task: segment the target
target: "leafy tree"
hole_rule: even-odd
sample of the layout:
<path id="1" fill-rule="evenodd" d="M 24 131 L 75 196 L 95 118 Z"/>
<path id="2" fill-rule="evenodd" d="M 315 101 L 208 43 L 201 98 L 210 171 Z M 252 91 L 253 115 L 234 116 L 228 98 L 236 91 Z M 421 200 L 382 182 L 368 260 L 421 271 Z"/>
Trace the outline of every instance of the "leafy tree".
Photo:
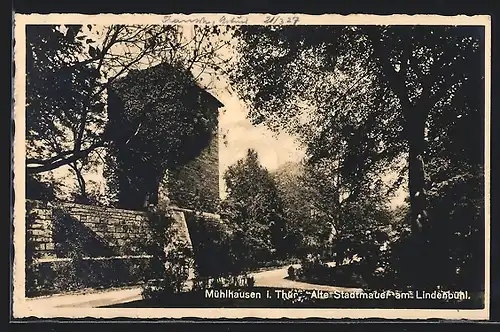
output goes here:
<path id="1" fill-rule="evenodd" d="M 27 26 L 27 130 L 28 150 L 27 169 L 28 173 L 38 173 L 73 163 L 89 152 L 87 145 L 95 147 L 92 143 L 97 139 L 95 130 L 103 125 L 103 106 L 94 89 L 99 76 L 99 69 L 87 65 L 80 61 L 79 57 L 93 40 L 82 41 L 81 26 L 68 26 L 65 34 L 56 26 Z"/>
<path id="2" fill-rule="evenodd" d="M 332 231 L 331 225 L 326 221 L 319 217 L 317 204 L 315 204 L 317 197 L 313 182 L 306 179 L 306 167 L 303 162 L 295 164 L 293 163 L 286 164 L 272 174 L 277 185 L 279 197 L 282 202 L 284 215 L 286 222 L 286 237 L 287 245 L 292 248 L 290 255 L 294 257 L 300 258 L 304 257 L 308 254 L 320 252 L 328 246 L 327 242 Z"/>
<path id="3" fill-rule="evenodd" d="M 285 231 L 282 206 L 275 183 L 270 173 L 259 163 L 258 156 L 255 150 L 249 149 L 246 157 L 228 168 L 224 175 L 228 193 L 227 198 L 221 203 L 222 217 L 235 227 L 234 240 L 234 249 L 245 261 L 254 266 L 260 263 L 285 255 L 287 250 L 284 239 Z"/>
<path id="4" fill-rule="evenodd" d="M 482 32 L 480 28 L 468 27 L 399 27 L 395 26 L 269 27 L 244 26 L 240 30 L 240 60 L 231 78 L 241 97 L 251 104 L 250 116 L 255 123 L 264 123 L 276 130 L 287 130 L 300 137 L 307 146 L 310 159 L 314 162 L 324 159 L 335 168 L 331 186 L 341 185 L 341 190 L 334 191 L 339 198 L 346 195 L 356 198 L 366 182 L 371 182 L 388 171 L 399 172 L 401 176 L 395 185 L 399 185 L 407 173 L 409 192 L 411 231 L 408 260 L 412 262 L 409 282 L 415 286 L 428 287 L 444 281 L 427 269 L 429 257 L 427 251 L 444 251 L 454 246 L 432 238 L 440 218 L 429 214 L 438 210 L 435 199 L 429 197 L 438 183 L 431 176 L 445 161 L 451 165 L 468 164 L 460 169 L 461 176 L 448 178 L 452 184 L 466 175 L 475 178 L 464 187 L 476 187 L 481 176 L 478 151 L 482 151 L 481 136 L 477 135 L 469 142 L 442 133 L 448 128 L 464 132 L 478 132 L 483 104 L 478 96 L 482 96 Z M 468 154 L 463 163 L 441 151 L 445 142 L 454 146 L 453 150 Z M 478 205 L 473 203 L 469 207 L 478 214 Z M 469 122 L 455 119 L 464 117 L 477 120 Z M 470 203 L 472 197 L 468 196 L 464 200 Z M 400 161 L 405 159 L 407 163 L 403 166 Z"/>
<path id="5" fill-rule="evenodd" d="M 351 192 L 340 183 L 336 183 L 331 180 L 337 178 L 334 163 L 324 161 L 320 163 L 306 164 L 304 172 L 300 179 L 300 186 L 308 189 L 309 195 L 306 201 L 310 205 L 312 214 L 311 218 L 311 224 L 316 225 L 317 234 L 322 236 L 321 243 L 327 254 L 333 254 L 337 265 L 343 264 L 344 260 L 351 261 L 356 257 L 362 260 L 360 264 L 363 268 L 363 275 L 371 276 L 376 268 L 381 254 L 380 249 L 387 240 L 391 218 L 388 207 L 388 197 L 384 194 L 387 189 L 385 184 L 381 181 L 367 182 L 358 182 L 355 193 Z"/>
<path id="6" fill-rule="evenodd" d="M 38 173 L 39 170 L 47 170 L 42 164 L 52 164 L 59 165 L 57 161 L 70 155 L 70 151 L 79 151 L 88 141 L 90 145 L 97 138 L 95 130 L 90 129 L 103 125 L 103 104 L 94 95 L 94 83 L 99 77 L 98 69 L 88 66 L 77 64 L 70 70 L 66 67 L 73 62 L 78 62 L 77 54 L 83 52 L 86 44 L 77 37 L 80 30 L 80 26 L 69 26 L 65 35 L 54 26 L 27 26 L 27 107 L 26 111 L 27 127 L 26 138 L 31 144 L 26 145 L 28 149 L 27 170 L 28 174 Z M 86 190 L 82 175 L 82 168 L 86 166 L 83 159 L 68 159 L 67 163 L 76 175 L 82 196 L 86 196 Z M 86 117 L 87 126 L 81 126 L 81 117 Z M 58 157 L 52 155 L 57 153 Z"/>

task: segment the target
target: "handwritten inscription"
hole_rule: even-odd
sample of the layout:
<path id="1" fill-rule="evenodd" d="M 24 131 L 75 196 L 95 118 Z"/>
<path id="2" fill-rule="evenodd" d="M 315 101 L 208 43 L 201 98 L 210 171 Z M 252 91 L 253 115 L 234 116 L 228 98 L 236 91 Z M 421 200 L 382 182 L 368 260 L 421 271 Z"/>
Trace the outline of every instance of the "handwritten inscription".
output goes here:
<path id="1" fill-rule="evenodd" d="M 265 15 L 250 23 L 249 16 L 222 16 L 217 18 L 201 16 L 191 17 L 187 17 L 172 15 L 163 16 L 162 23 L 165 24 L 184 24 L 207 25 L 245 25 L 249 24 L 262 25 L 294 25 L 298 24 L 300 20 L 298 16 L 272 15 Z"/>
<path id="2" fill-rule="evenodd" d="M 295 25 L 299 22 L 299 18 L 298 16 L 286 17 L 279 15 L 274 15 L 272 16 L 266 16 L 264 19 L 264 24 L 277 25 Z"/>
<path id="3" fill-rule="evenodd" d="M 222 16 L 219 20 L 219 24 L 248 24 L 248 17 L 242 16 L 230 17 Z"/>
<path id="4" fill-rule="evenodd" d="M 188 18 L 184 18 L 176 17 L 171 15 L 167 15 L 162 20 L 163 24 L 190 24 L 209 25 L 214 24 L 214 22 L 204 17 Z"/>

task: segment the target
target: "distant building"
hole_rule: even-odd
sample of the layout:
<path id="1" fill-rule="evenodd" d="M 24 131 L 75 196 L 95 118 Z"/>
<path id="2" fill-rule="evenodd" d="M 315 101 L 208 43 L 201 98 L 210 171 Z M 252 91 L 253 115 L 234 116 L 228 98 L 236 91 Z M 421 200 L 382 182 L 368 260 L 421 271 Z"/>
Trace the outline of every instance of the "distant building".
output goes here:
<path id="1" fill-rule="evenodd" d="M 218 135 L 218 122 L 219 108 L 223 106 L 221 102 L 205 90 L 197 85 L 189 72 L 169 65 L 161 64 L 144 70 L 132 71 L 125 77 L 114 82 L 108 90 L 108 134 L 114 143 L 108 154 L 108 178 L 114 178 L 119 207 L 130 209 L 143 209 L 150 205 L 162 206 L 171 204 L 184 208 L 215 212 L 218 206 L 219 194 Z M 151 136 L 143 125 L 146 121 L 153 132 L 161 132 L 163 137 Z"/>

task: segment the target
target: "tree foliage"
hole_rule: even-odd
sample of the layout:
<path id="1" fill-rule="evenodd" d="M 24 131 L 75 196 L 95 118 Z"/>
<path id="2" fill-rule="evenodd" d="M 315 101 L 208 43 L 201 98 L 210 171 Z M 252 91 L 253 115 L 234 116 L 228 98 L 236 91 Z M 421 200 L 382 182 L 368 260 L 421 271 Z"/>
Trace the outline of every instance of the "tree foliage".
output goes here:
<path id="1" fill-rule="evenodd" d="M 273 174 L 277 187 L 280 199 L 283 205 L 283 210 L 286 221 L 285 225 L 287 237 L 290 248 L 293 248 L 290 254 L 299 258 L 307 256 L 309 254 L 323 251 L 328 247 L 333 228 L 331 221 L 323 218 L 326 214 L 322 208 L 318 206 L 317 189 L 311 178 L 307 177 L 305 164 L 301 163 L 289 163 L 276 170 Z"/>
<path id="2" fill-rule="evenodd" d="M 224 175 L 229 196 L 221 204 L 221 216 L 234 226 L 234 250 L 248 263 L 248 267 L 285 255 L 287 250 L 285 235 L 284 215 L 282 205 L 275 182 L 270 174 L 260 163 L 256 151 L 249 149 L 246 157 L 228 168 Z"/>
<path id="3" fill-rule="evenodd" d="M 410 218 L 412 229 L 407 260 L 413 264 L 408 275 L 412 277 L 411 284 L 429 288 L 446 282 L 444 275 L 457 275 L 456 262 L 447 267 L 448 274 L 423 273 L 431 256 L 437 263 L 456 259 L 461 260 L 473 253 L 476 262 L 481 262 L 481 251 L 472 246 L 440 241 L 442 234 L 456 234 L 452 221 L 464 220 L 454 212 L 465 208 L 474 219 L 464 223 L 473 229 L 473 234 L 481 234 L 482 140 L 484 55 L 482 51 L 483 36 L 481 28 L 472 27 L 324 26 L 293 26 L 267 27 L 245 26 L 240 29 L 239 60 L 231 79 L 240 96 L 251 105 L 249 115 L 255 124 L 264 123 L 274 130 L 286 130 L 300 138 L 306 146 L 309 161 L 321 169 L 326 164 L 332 171 L 327 183 L 335 195 L 331 201 L 337 203 L 341 197 L 353 197 L 345 201 L 350 210 L 337 209 L 343 224 L 350 218 L 344 215 L 357 206 L 368 188 L 389 172 L 400 175 L 394 189 L 407 180 L 409 192 Z M 462 245 L 469 254 L 450 252 Z M 457 237 L 466 242 L 463 229 Z M 358 216 L 352 220 L 357 223 L 366 218 Z"/>
<path id="4" fill-rule="evenodd" d="M 27 145 L 28 149 L 27 169 L 29 173 L 35 173 L 39 170 L 44 170 L 44 164 L 62 165 L 59 160 L 69 157 L 73 151 L 81 155 L 81 160 L 68 158 L 65 163 L 70 166 L 78 181 L 82 195 L 86 196 L 86 189 L 81 175 L 83 167 L 90 164 L 88 155 L 79 151 L 85 150 L 88 144 L 92 145 L 98 138 L 99 131 L 94 129 L 103 126 L 104 105 L 95 93 L 95 81 L 99 79 L 98 69 L 78 63 L 78 54 L 84 52 L 86 45 L 94 41 L 84 41 L 77 37 L 80 30 L 80 26 L 69 26 L 65 34 L 53 26 L 28 26 L 27 31 L 27 101 L 26 117 L 27 123 L 26 138 L 28 142 L 33 143 Z M 82 126 L 82 117 L 85 117 L 86 126 Z"/>
<path id="5" fill-rule="evenodd" d="M 232 275 L 238 275 L 243 268 L 235 255 L 232 245 L 233 239 L 233 235 L 232 228 L 230 224 L 223 223 L 219 220 L 213 220 L 206 218 L 196 216 L 192 224 L 191 238 L 193 243 L 196 260 L 196 273 L 200 279 L 204 279 L 222 277 Z"/>
<path id="6" fill-rule="evenodd" d="M 380 181 L 375 185 L 360 186 L 356 193 L 356 197 L 344 195 L 339 197 L 340 188 L 331 182 L 335 174 L 332 170 L 331 163 L 323 163 L 322 168 L 317 164 L 304 163 L 293 175 L 282 172 L 275 174 L 280 194 L 284 203 L 287 229 L 287 233 L 297 236 L 294 251 L 298 252 L 300 258 L 318 254 L 326 261 L 335 260 L 338 266 L 356 259 L 361 259 L 364 274 L 371 275 L 380 264 L 378 261 L 382 255 L 381 248 L 389 239 L 389 234 L 391 227 L 391 217 L 388 205 L 388 200 L 384 193 L 386 188 Z"/>

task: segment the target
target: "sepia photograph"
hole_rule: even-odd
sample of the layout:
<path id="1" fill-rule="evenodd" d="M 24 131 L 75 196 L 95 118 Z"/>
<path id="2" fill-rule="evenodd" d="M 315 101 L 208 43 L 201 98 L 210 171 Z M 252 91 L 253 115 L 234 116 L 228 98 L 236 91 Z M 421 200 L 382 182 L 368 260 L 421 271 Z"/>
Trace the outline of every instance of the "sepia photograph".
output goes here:
<path id="1" fill-rule="evenodd" d="M 263 14 L 236 15 L 212 14 L 172 15 L 50 15 L 14 15 L 15 39 L 14 246 L 14 316 L 46 318 L 122 317 L 133 318 L 305 318 L 310 317 L 423 319 L 428 318 L 489 319 L 489 200 L 490 24 L 489 16 L 414 16 Z"/>

